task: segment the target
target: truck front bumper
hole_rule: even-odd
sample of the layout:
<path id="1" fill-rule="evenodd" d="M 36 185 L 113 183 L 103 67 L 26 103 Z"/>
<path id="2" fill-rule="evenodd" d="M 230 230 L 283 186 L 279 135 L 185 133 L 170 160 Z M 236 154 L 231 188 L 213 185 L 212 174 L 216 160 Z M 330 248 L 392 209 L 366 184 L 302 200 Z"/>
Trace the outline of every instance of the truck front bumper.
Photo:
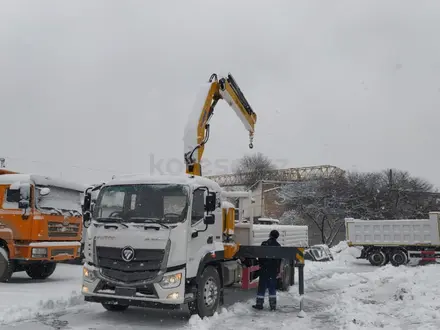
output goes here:
<path id="1" fill-rule="evenodd" d="M 75 259 L 80 257 L 81 247 L 81 243 L 73 241 L 71 242 L 53 242 L 50 241 L 46 242 L 34 242 L 27 245 L 15 245 L 15 255 L 14 259 L 30 261 L 41 261 L 45 260 L 54 261 L 62 261 Z"/>
<path id="2" fill-rule="evenodd" d="M 136 285 L 130 286 L 113 282 L 108 279 L 104 279 L 100 274 L 98 268 L 85 264 L 83 270 L 83 276 L 82 293 L 85 297 L 85 301 L 102 303 L 126 305 L 143 307 L 164 308 L 175 308 L 189 301 L 193 300 L 193 295 L 189 294 L 185 295 L 185 268 L 165 273 L 162 281 L 158 283 L 152 283 L 141 285 Z"/>

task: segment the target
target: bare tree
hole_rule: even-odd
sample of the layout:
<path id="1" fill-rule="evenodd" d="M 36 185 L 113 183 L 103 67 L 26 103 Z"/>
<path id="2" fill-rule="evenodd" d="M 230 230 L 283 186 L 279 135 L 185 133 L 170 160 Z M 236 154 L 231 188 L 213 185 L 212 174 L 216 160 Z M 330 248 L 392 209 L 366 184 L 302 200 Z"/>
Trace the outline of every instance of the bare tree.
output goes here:
<path id="1" fill-rule="evenodd" d="M 407 171 L 389 169 L 381 172 L 384 183 L 381 192 L 381 196 L 383 213 L 382 214 L 384 218 L 426 218 L 429 211 L 433 211 L 439 209 L 436 201 L 438 197 L 434 191 L 433 185 L 427 181 L 421 178 L 411 176 Z"/>
<path id="2" fill-rule="evenodd" d="M 281 219 L 283 223 L 312 225 L 319 231 L 321 238 L 321 243 L 325 244 L 332 245 L 336 237 L 344 225 L 344 213 L 347 203 L 347 197 L 344 192 L 347 186 L 347 180 L 342 176 L 328 180 L 324 179 L 310 182 L 295 182 L 284 185 L 279 192 L 281 199 L 285 201 L 288 210 Z"/>
<path id="3" fill-rule="evenodd" d="M 260 180 L 266 179 L 270 178 L 270 173 L 276 170 L 277 168 L 269 158 L 261 153 L 255 153 L 257 154 L 247 155 L 240 159 L 234 173 L 243 175 L 244 179 L 245 185 L 248 188 Z"/>
<path id="4" fill-rule="evenodd" d="M 438 203 L 440 195 L 433 192 L 433 186 L 425 180 L 411 176 L 408 172 L 396 170 L 385 170 L 387 171 L 361 173 L 353 172 L 330 179 L 324 179 L 311 182 L 304 182 L 290 183 L 283 186 L 279 192 L 279 196 L 286 206 L 286 212 L 280 219 L 286 224 L 302 224 L 311 225 L 311 232 L 315 228 L 319 231 L 322 243 L 331 245 L 344 225 L 344 218 L 349 217 L 364 219 L 394 219 L 417 218 L 427 218 L 429 211 L 439 210 L 440 206 Z"/>
<path id="5" fill-rule="evenodd" d="M 358 205 L 363 205 L 365 209 L 359 210 L 351 216 L 363 219 L 394 219 L 417 218 L 427 218 L 429 212 L 437 209 L 436 201 L 438 197 L 433 190 L 433 185 L 423 179 L 411 176 L 408 172 L 399 170 L 392 170 L 388 169 L 380 172 L 370 173 L 349 173 L 347 176 L 349 183 L 350 192 L 357 200 Z"/>

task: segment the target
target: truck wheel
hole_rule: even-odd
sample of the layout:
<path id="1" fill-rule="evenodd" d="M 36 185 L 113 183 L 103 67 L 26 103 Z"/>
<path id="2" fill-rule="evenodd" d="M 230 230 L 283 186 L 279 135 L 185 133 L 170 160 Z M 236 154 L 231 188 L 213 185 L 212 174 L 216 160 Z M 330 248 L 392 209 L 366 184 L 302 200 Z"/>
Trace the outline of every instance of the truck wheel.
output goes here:
<path id="1" fill-rule="evenodd" d="M 128 309 L 129 305 L 110 304 L 106 303 L 102 303 L 102 305 L 106 310 L 116 312 L 120 312 L 124 311 Z"/>
<path id="2" fill-rule="evenodd" d="M 27 275 L 33 279 L 45 279 L 52 275 L 54 272 L 56 268 L 56 264 L 55 262 L 51 262 L 49 263 L 43 263 L 33 264 L 29 265 L 26 271 Z"/>
<path id="3" fill-rule="evenodd" d="M 408 255 L 403 250 L 399 249 L 394 249 L 396 250 L 392 250 L 390 254 L 390 262 L 392 265 L 397 267 L 406 264 L 408 261 Z"/>
<path id="4" fill-rule="evenodd" d="M 209 266 L 205 268 L 202 274 L 198 280 L 197 287 L 196 300 L 187 304 L 191 314 L 198 314 L 201 318 L 213 316 L 217 310 L 219 305 L 220 299 L 220 292 L 221 288 L 220 279 L 218 272 L 215 267 Z"/>
<path id="5" fill-rule="evenodd" d="M 291 268 L 289 264 L 288 263 L 284 263 L 283 268 L 282 277 L 278 279 L 277 284 L 278 290 L 283 291 L 288 291 L 290 287 Z"/>
<path id="6" fill-rule="evenodd" d="M 371 265 L 376 266 L 381 266 L 385 265 L 388 261 L 386 254 L 383 251 L 379 250 L 375 250 L 369 255 L 368 259 Z"/>
<path id="7" fill-rule="evenodd" d="M 10 261 L 8 257 L 8 252 L 5 248 L 1 247 L 0 248 L 0 282 L 8 282 L 12 276 L 12 275 L 14 271 L 14 266 L 13 262 Z"/>

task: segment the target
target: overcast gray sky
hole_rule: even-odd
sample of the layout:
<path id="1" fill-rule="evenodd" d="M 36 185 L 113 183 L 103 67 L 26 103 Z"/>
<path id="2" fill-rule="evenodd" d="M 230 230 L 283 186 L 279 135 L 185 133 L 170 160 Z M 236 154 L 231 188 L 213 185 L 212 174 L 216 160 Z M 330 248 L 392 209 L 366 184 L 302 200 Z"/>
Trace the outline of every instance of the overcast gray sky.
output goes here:
<path id="1" fill-rule="evenodd" d="M 391 167 L 407 170 L 440 186 L 439 124 L 440 120 L 440 1 L 354 1 L 275 1 L 237 0 L 211 1 L 196 0 L 126 1 L 36 1 L 0 0 L 0 116 L 2 136 L 0 155 L 7 158 L 8 167 L 18 170 L 57 175 L 86 183 L 110 179 L 112 174 L 136 172 L 165 173 L 167 163 L 171 172 L 183 171 L 183 130 L 199 87 L 214 72 L 231 71 L 258 116 L 253 152 L 261 152 L 276 160 L 279 166 L 290 167 L 329 164 L 350 170 L 376 170 Z M 222 161 L 222 166 L 210 165 L 205 167 L 205 175 L 226 172 L 225 159 L 230 169 L 235 160 L 248 152 L 248 134 L 231 108 L 221 102 L 211 122 L 211 138 L 204 157 L 211 162 Z"/>

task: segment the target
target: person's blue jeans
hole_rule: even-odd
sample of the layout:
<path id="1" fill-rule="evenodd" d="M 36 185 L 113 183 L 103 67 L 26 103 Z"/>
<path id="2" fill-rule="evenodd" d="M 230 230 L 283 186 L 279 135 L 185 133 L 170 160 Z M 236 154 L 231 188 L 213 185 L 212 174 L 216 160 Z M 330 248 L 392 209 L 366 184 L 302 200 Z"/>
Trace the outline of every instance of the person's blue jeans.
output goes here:
<path id="1" fill-rule="evenodd" d="M 269 299 L 273 298 L 276 299 L 276 291 L 277 281 L 276 276 L 264 274 L 261 274 L 259 280 L 257 295 L 257 298 L 264 299 L 266 291 L 267 289 L 269 292 Z"/>

